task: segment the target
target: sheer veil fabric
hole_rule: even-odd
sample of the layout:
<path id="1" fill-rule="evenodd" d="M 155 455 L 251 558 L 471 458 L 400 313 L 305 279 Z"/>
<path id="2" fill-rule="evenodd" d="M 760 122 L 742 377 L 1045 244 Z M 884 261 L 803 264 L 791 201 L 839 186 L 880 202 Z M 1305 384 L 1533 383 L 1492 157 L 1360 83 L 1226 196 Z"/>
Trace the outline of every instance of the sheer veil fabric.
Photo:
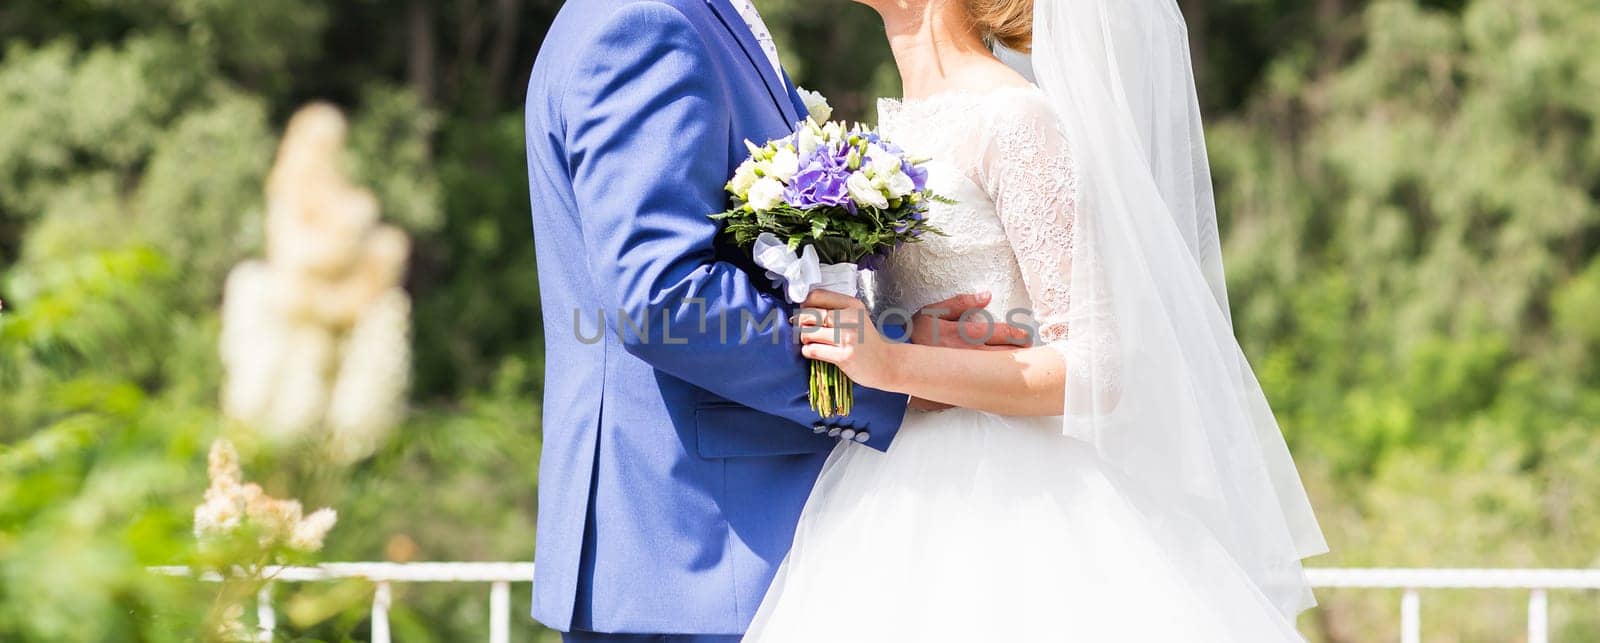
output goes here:
<path id="1" fill-rule="evenodd" d="M 1298 475 L 1263 393 L 1233 335 L 1223 271 L 1212 188 L 1184 21 L 1174 0 L 1036 0 L 1032 57 L 1004 56 L 1040 86 L 1059 120 L 1063 137 L 1078 162 L 1079 212 L 1064 268 L 1069 271 L 1068 384 L 1063 432 L 1085 441 L 1142 492 L 1191 511 L 1270 600 L 1289 618 L 1315 604 L 1299 560 L 1328 550 Z"/>

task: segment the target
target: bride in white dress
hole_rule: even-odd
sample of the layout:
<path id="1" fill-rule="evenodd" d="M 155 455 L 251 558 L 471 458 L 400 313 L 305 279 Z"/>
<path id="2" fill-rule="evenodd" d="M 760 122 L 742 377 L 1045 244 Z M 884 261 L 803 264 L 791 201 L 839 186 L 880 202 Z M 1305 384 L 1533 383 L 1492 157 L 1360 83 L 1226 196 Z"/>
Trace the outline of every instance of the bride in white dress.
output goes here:
<path id="1" fill-rule="evenodd" d="M 1232 335 L 1220 261 L 1213 202 L 1182 17 L 1171 0 L 865 0 L 883 16 L 908 97 L 880 103 L 881 131 L 915 155 L 931 157 L 929 186 L 957 203 L 934 205 L 929 215 L 945 233 L 898 250 L 872 286 L 875 311 L 913 310 L 961 292 L 992 291 L 988 311 L 1001 323 L 1029 310 L 1037 342 L 1012 351 L 972 351 L 892 343 L 878 335 L 860 301 L 819 291 L 806 304 L 826 312 L 805 337 L 806 356 L 836 363 L 860 384 L 911 394 L 914 406 L 886 454 L 845 442 L 832 454 L 808 502 L 789 554 L 746 637 L 756 641 L 1070 640 L 1075 641 L 1297 641 L 1293 618 L 1314 603 L 1299 561 L 1326 548 L 1272 414 Z M 1034 53 L 1020 74 L 990 55 L 987 41 Z"/>

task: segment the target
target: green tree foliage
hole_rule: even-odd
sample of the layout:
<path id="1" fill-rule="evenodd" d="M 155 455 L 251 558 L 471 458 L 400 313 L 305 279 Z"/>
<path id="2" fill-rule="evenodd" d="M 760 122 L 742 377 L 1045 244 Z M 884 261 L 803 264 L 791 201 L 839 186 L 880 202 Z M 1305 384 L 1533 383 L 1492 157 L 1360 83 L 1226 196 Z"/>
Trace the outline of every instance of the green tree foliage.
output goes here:
<path id="1" fill-rule="evenodd" d="M 1600 561 L 1600 521 L 1593 520 L 1600 473 L 1594 466 L 1600 427 L 1594 277 L 1600 270 L 1600 158 L 1594 128 L 1600 121 L 1600 63 L 1592 54 L 1600 17 L 1582 2 L 1481 0 L 1453 10 L 1391 0 L 1371 3 L 1359 15 L 1359 54 L 1330 70 L 1308 50 L 1274 61 L 1247 108 L 1210 129 L 1238 325 L 1300 460 L 1309 469 L 1335 553 L 1328 564 L 1432 566 L 1590 566 Z M 1429 628 L 1473 640 L 1508 637 L 1522 619 L 1516 601 L 1502 596 L 1446 597 L 1452 617 Z M 1391 622 L 1392 598 L 1334 594 L 1322 617 L 1329 637 L 1353 641 Z M 1572 640 L 1593 638 L 1598 632 L 1591 599 L 1555 616 Z"/>
<path id="2" fill-rule="evenodd" d="M 474 137 L 505 136 L 472 148 L 441 133 L 442 117 L 397 75 L 375 65 L 355 73 L 337 67 L 312 80 L 334 14 L 316 2 L 134 1 L 130 2 L 8 3 L 0 12 L 0 244 L 0 390 L 0 640 L 190 640 L 197 634 L 208 589 L 192 581 L 151 576 L 144 566 L 196 561 L 189 516 L 204 487 L 203 449 L 218 434 L 240 433 L 218 417 L 217 313 L 222 282 L 232 264 L 259 252 L 263 236 L 263 184 L 283 122 L 311 87 L 337 84 L 351 114 L 351 170 L 378 194 L 385 216 L 419 236 L 416 288 L 488 308 L 492 289 L 533 280 L 521 164 L 520 131 L 456 129 Z M 404 427 L 403 437 L 354 471 L 327 471 L 237 434 L 269 492 L 337 506 L 353 518 L 329 540 L 327 557 L 347 559 L 398 557 L 441 559 L 527 558 L 531 541 L 538 410 L 528 316 L 515 326 L 489 315 L 501 328 L 480 341 L 469 323 L 460 335 L 438 336 L 454 315 L 432 311 L 429 342 L 459 353 L 428 352 L 416 367 L 426 373 L 453 357 L 476 378 Z M 288 628 L 323 638 L 363 637 L 367 589 L 336 586 L 283 594 Z M 437 258 L 469 243 L 446 223 L 443 180 L 453 189 L 479 195 L 459 225 L 499 245 L 478 256 L 480 276 L 504 268 L 521 270 L 478 282 L 457 279 Z M 428 637 L 453 640 L 486 630 L 483 614 L 455 610 L 439 598 L 420 595 L 395 623 L 430 623 Z M 432 527 L 476 524 L 487 517 L 500 526 L 456 539 Z M 475 350 L 470 343 L 517 342 L 523 351 Z M 440 144 L 464 149 L 444 163 L 434 156 Z M 449 395 L 421 387 L 419 398 Z"/>
<path id="3" fill-rule="evenodd" d="M 216 435 L 232 435 L 267 492 L 341 511 L 325 556 L 345 560 L 505 560 L 531 557 L 543 354 L 521 131 L 522 84 L 557 0 L 273 0 L 13 0 L 0 4 L 0 405 L 0 640 L 191 640 L 207 588 L 146 573 L 143 566 L 194 561 L 190 513 L 205 486 L 204 449 Z M 1218 188 L 1237 329 L 1288 435 L 1335 551 L 1321 565 L 1592 566 L 1600 560 L 1600 144 L 1600 14 L 1591 0 L 1181 0 L 1191 29 Z M 217 307 L 227 269 L 262 247 L 262 184 L 286 118 L 304 102 L 333 100 L 351 117 L 350 169 L 415 241 L 407 284 L 415 305 L 413 414 L 391 441 L 355 468 L 328 468 L 263 443 L 218 417 Z M 899 85 L 876 15 L 856 3 L 758 0 L 797 82 L 829 95 L 842 118 L 871 119 L 876 95 L 896 95 Z M 398 587 L 393 629 L 403 640 L 476 640 L 488 630 L 483 596 L 457 587 Z M 1425 594 L 1425 626 L 1430 640 L 1511 640 L 1523 626 L 1523 596 L 1494 592 Z M 364 639 L 369 586 L 351 583 L 277 590 L 284 629 L 321 640 Z M 1301 624 L 1314 641 L 1367 641 L 1392 636 L 1397 596 L 1339 590 Z M 1552 593 L 1557 639 L 1600 639 L 1594 596 Z"/>

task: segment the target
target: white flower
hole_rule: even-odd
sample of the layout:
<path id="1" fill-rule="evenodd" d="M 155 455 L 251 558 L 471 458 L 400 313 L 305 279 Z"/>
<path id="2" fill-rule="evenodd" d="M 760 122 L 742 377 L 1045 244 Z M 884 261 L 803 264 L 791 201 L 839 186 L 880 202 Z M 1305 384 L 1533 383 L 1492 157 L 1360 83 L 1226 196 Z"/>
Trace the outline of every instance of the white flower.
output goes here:
<path id="1" fill-rule="evenodd" d="M 821 131 L 815 124 L 808 124 L 807 126 L 800 128 L 797 134 L 797 155 L 801 158 L 809 157 L 822 144 Z"/>
<path id="2" fill-rule="evenodd" d="M 750 188 L 759 178 L 756 174 L 754 161 L 746 160 L 736 170 L 727 187 L 730 193 L 742 199 L 746 197 Z"/>
<path id="3" fill-rule="evenodd" d="M 769 166 L 769 175 L 787 183 L 793 180 L 799 169 L 799 158 L 792 148 L 786 146 L 781 148 L 774 154 Z"/>
<path id="4" fill-rule="evenodd" d="M 275 541 L 286 540 L 294 526 L 300 522 L 303 514 L 302 506 L 298 500 L 274 498 L 265 494 L 258 485 L 251 484 L 245 486 L 246 494 L 245 513 L 254 526 L 261 530 L 262 545 L 267 545 Z"/>
<path id="5" fill-rule="evenodd" d="M 872 169 L 874 177 L 887 178 L 901 172 L 901 161 L 900 157 L 889 152 L 880 146 L 875 144 L 869 146 L 866 155 Z"/>
<path id="6" fill-rule="evenodd" d="M 224 438 L 219 438 L 213 442 L 208 454 L 208 477 L 214 487 L 227 487 L 239 485 L 242 480 L 239 455 L 230 441 Z"/>
<path id="7" fill-rule="evenodd" d="M 866 177 L 863 172 L 852 172 L 846 184 L 851 196 L 858 204 L 882 208 L 888 208 L 888 200 L 879 189 L 872 185 L 872 181 Z"/>
<path id="8" fill-rule="evenodd" d="M 235 499 L 220 493 L 213 493 L 214 489 L 207 492 L 205 502 L 196 507 L 194 514 L 194 534 L 202 538 L 219 535 L 232 531 L 240 525 L 243 515 L 241 504 Z"/>
<path id="9" fill-rule="evenodd" d="M 782 202 L 782 194 L 784 190 L 784 184 L 775 178 L 768 176 L 757 181 L 749 190 L 746 201 L 749 206 L 756 211 L 764 211 L 772 209 Z"/>
<path id="10" fill-rule="evenodd" d="M 208 476 L 210 484 L 204 495 L 204 501 L 194 510 L 194 533 L 201 538 L 227 533 L 238 527 L 244 517 L 245 507 L 239 456 L 229 440 L 218 439 L 213 442 L 208 455 Z"/>
<path id="11" fill-rule="evenodd" d="M 915 190 L 915 185 L 913 181 L 909 176 L 902 172 L 897 171 L 889 177 L 886 183 L 886 188 L 890 196 L 894 198 L 903 198 L 912 194 Z"/>
<path id="12" fill-rule="evenodd" d="M 409 370 L 408 308 L 399 289 L 410 241 L 400 229 L 380 224 L 377 199 L 339 171 L 346 125 L 336 111 L 325 105 L 304 109 L 292 119 L 268 182 L 266 260 L 241 263 L 228 277 L 222 309 L 221 355 L 226 374 L 222 394 L 222 408 L 229 417 L 283 444 L 308 438 L 345 440 L 341 433 L 355 425 L 363 443 L 375 443 L 404 412 L 404 386 Z M 368 322 L 377 315 L 384 318 L 383 325 Z"/>
<path id="13" fill-rule="evenodd" d="M 797 92 L 801 97 L 811 120 L 819 124 L 827 122 L 831 118 L 833 110 L 826 98 L 820 93 L 797 87 Z"/>
<path id="14" fill-rule="evenodd" d="M 337 514 L 333 509 L 323 508 L 309 515 L 295 524 L 289 537 L 287 543 L 290 547 L 302 551 L 316 551 L 321 549 L 326 535 L 337 522 Z"/>
<path id="15" fill-rule="evenodd" d="M 326 427 L 329 431 L 327 451 L 336 462 L 348 464 L 372 454 L 400 421 L 406 408 L 406 392 L 410 374 L 410 300 L 403 289 L 396 287 L 382 295 L 365 310 L 346 334 L 338 371 L 334 379 L 327 410 Z"/>

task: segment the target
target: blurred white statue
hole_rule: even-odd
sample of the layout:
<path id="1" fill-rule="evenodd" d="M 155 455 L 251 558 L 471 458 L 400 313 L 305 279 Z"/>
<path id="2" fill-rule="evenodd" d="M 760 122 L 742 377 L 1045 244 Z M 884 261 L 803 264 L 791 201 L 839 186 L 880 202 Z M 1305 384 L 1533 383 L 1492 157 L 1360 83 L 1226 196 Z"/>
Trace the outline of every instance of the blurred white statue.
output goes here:
<path id="1" fill-rule="evenodd" d="M 227 377 L 223 393 L 224 412 L 282 442 L 323 438 L 333 459 L 347 463 L 369 455 L 403 415 L 409 371 L 409 298 L 399 285 L 409 248 L 408 238 L 397 228 L 379 223 L 379 203 L 370 191 L 349 183 L 339 166 L 347 127 L 338 110 L 322 103 L 303 108 L 291 119 L 267 183 L 266 259 L 243 262 L 232 271 L 225 286 L 221 354 Z"/>

